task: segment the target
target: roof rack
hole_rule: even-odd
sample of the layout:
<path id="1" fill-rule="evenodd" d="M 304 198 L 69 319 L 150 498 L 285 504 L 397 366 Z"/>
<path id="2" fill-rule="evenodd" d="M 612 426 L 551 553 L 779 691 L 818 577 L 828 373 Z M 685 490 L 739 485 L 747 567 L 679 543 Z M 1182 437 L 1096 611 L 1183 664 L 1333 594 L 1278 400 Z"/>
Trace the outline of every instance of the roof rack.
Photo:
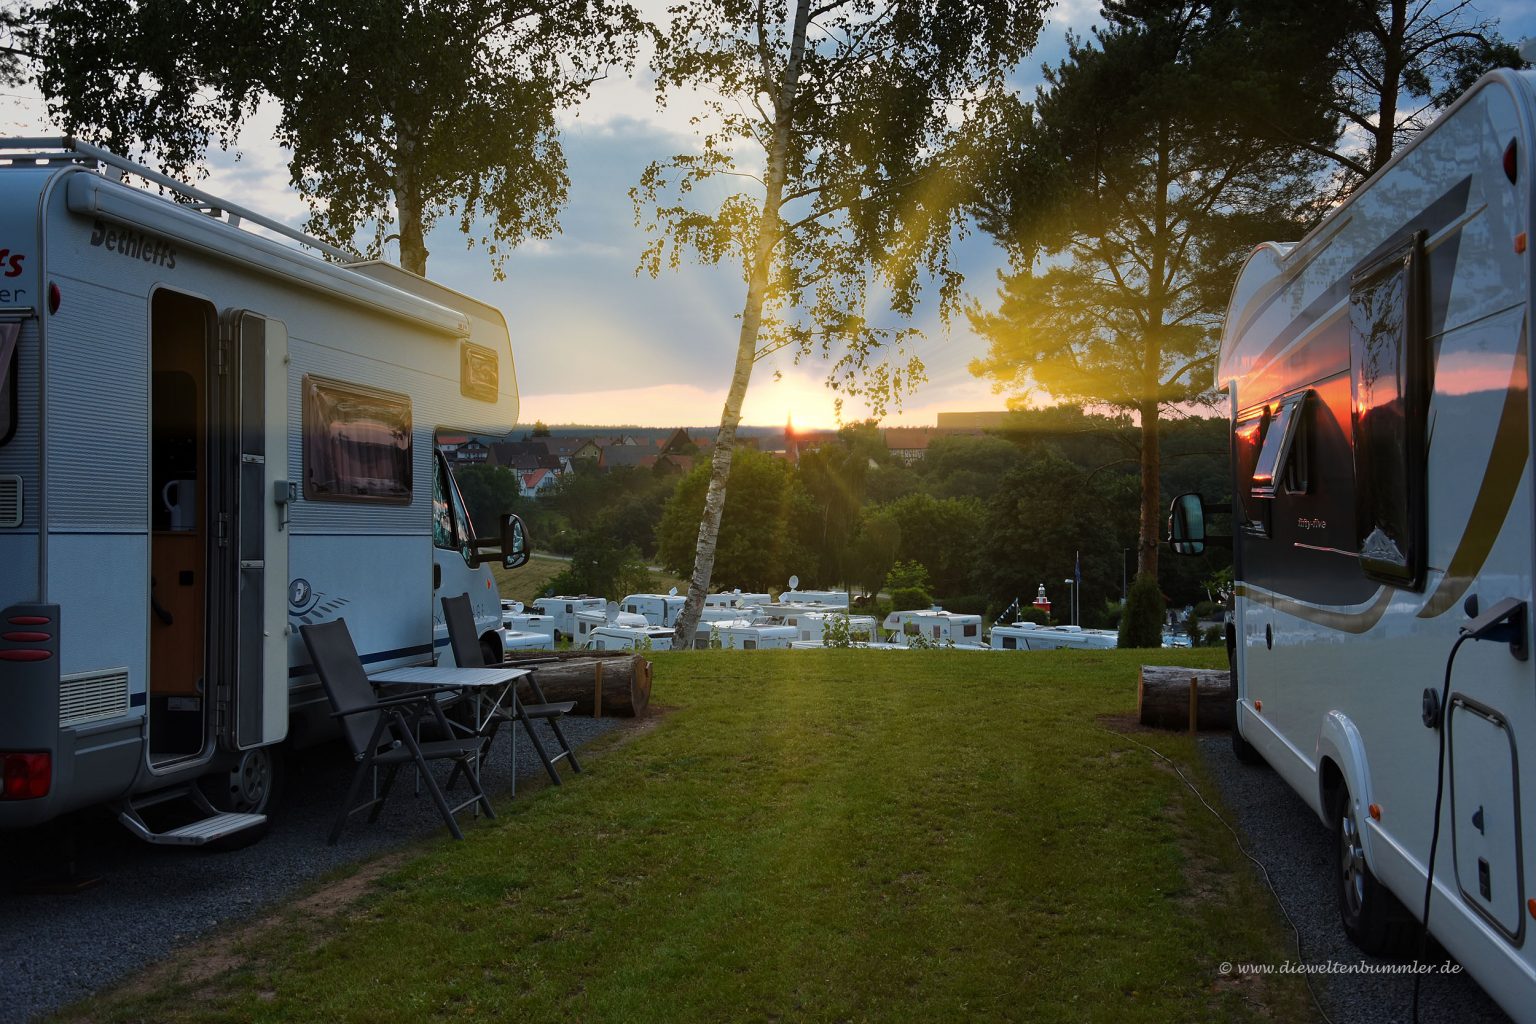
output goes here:
<path id="1" fill-rule="evenodd" d="M 161 186 L 191 201 L 190 206 L 239 229 L 242 221 L 248 221 L 342 262 L 353 262 L 362 259 L 359 253 L 332 245 L 272 218 L 211 194 L 111 152 L 67 136 L 0 138 L 0 165 L 72 163 L 93 168 L 101 167 L 109 178 L 120 182 L 128 172 Z"/>

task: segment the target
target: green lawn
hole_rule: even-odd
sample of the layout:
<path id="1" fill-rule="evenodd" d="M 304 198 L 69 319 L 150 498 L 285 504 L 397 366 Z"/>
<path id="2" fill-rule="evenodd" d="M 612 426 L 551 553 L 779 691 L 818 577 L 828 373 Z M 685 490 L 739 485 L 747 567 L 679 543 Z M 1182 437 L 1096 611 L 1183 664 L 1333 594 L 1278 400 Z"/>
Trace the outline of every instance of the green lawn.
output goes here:
<path id="1" fill-rule="evenodd" d="M 89 1020 L 366 1021 L 471 1020 L 630 1022 L 735 1021 L 1299 1021 L 1312 1019 L 1299 979 L 1274 977 L 1224 985 L 1218 963 L 1285 960 L 1289 936 L 1225 830 L 1159 761 L 1098 719 L 1132 710 L 1139 661 L 1216 666 L 1221 652 L 1155 652 L 700 652 L 657 655 L 653 702 L 670 709 L 653 731 L 614 746 L 567 786 L 525 793 L 459 842 L 427 841 L 348 910 L 317 928 L 300 912 L 239 942 L 229 973 L 96 999 L 72 1011 Z M 1191 740 L 1180 735 L 1139 733 L 1207 786 Z"/>

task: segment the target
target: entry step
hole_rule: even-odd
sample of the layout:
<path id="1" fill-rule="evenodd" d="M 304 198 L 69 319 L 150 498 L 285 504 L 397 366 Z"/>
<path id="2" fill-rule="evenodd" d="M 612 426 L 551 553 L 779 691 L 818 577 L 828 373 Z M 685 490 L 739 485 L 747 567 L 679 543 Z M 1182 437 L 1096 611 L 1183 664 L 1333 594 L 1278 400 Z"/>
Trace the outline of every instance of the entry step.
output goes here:
<path id="1" fill-rule="evenodd" d="M 210 843 L 263 824 L 266 820 L 266 815 L 231 812 L 218 812 L 207 818 L 202 819 L 162 832 L 154 832 L 134 813 L 126 811 L 119 813 L 119 820 L 140 838 L 154 844 L 195 846 Z"/>

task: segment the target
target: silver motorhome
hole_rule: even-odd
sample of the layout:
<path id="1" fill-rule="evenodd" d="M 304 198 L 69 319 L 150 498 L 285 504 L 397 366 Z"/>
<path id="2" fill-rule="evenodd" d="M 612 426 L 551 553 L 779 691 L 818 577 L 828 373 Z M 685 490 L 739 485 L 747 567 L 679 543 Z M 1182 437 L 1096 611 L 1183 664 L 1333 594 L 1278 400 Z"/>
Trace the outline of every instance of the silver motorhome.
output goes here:
<path id="1" fill-rule="evenodd" d="M 1233 462 L 1234 622 L 1228 636 L 1233 671 L 1238 755 L 1271 764 L 1335 832 L 1337 897 L 1346 932 L 1362 947 L 1376 951 L 1413 932 L 1433 878 L 1428 929 L 1516 1020 L 1536 1021 L 1536 837 L 1527 845 L 1523 826 L 1536 823 L 1536 785 L 1527 766 L 1536 754 L 1536 664 L 1529 657 L 1536 521 L 1533 493 L 1530 355 L 1536 80 L 1529 72 L 1490 73 L 1298 244 L 1262 244 L 1249 257 L 1228 308 L 1216 379 L 1230 398 Z M 1188 494 L 1175 500 L 1171 526 L 1175 550 L 1195 554 L 1207 540 L 1202 502 Z"/>
<path id="2" fill-rule="evenodd" d="M 128 827 L 156 842 L 200 843 L 262 824 L 282 743 L 302 744 L 327 733 L 328 709 L 297 632 L 299 624 L 345 616 L 364 662 L 377 669 L 431 659 L 445 643 L 437 597 L 469 591 L 488 646 L 494 647 L 502 613 L 486 560 L 523 547 L 520 522 L 503 516 L 493 539 L 476 537 L 435 437 L 438 430 L 503 434 L 518 417 L 515 375 L 506 323 L 496 309 L 385 263 L 369 262 L 113 155 L 67 139 L 0 140 L 0 345 L 0 678 L 0 829 L 37 824 L 83 806 L 110 802 Z M 147 807 L 184 798 L 205 813 L 196 822 L 161 831 Z M 179 202 L 124 183 L 125 175 L 153 183 Z"/>

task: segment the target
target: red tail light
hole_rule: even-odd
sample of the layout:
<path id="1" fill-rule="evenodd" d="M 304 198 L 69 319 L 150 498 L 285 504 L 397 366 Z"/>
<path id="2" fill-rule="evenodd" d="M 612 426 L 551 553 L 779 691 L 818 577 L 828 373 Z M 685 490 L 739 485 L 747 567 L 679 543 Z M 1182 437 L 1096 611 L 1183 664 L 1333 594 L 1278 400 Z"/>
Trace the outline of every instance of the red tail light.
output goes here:
<path id="1" fill-rule="evenodd" d="M 51 786 L 51 754 L 46 752 L 36 753 L 0 753 L 0 778 L 4 778 L 0 790 L 0 799 L 13 800 L 41 798 L 47 795 Z"/>

